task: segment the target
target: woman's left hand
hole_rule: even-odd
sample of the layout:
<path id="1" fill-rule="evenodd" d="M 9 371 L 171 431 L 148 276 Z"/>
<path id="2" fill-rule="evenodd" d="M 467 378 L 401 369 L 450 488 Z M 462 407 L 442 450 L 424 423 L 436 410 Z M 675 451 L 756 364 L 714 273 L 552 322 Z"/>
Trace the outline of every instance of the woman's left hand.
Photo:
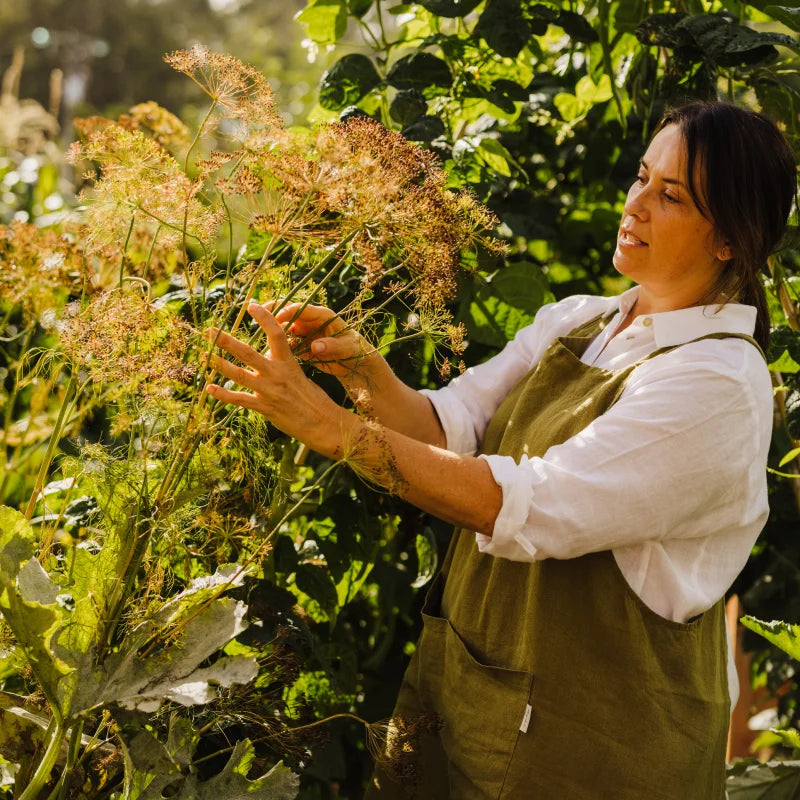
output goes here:
<path id="1" fill-rule="evenodd" d="M 206 391 L 218 400 L 258 411 L 282 431 L 321 451 L 333 448 L 332 456 L 336 450 L 336 442 L 330 440 L 336 429 L 336 414 L 341 410 L 322 389 L 307 378 L 295 359 L 283 328 L 263 306 L 252 302 L 247 310 L 267 335 L 269 350 L 265 356 L 230 334 L 212 329 L 207 334 L 209 339 L 249 368 L 240 367 L 218 356 L 211 356 L 210 365 L 226 378 L 250 391 L 234 391 L 215 384 L 209 384 Z"/>

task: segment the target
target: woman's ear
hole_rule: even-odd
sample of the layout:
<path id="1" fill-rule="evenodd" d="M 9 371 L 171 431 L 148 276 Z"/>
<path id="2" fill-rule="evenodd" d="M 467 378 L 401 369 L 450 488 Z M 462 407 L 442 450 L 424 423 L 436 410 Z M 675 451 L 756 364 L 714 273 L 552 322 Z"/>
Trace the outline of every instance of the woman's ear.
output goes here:
<path id="1" fill-rule="evenodd" d="M 726 261 L 732 259 L 734 255 L 733 251 L 729 244 L 730 243 L 725 242 L 717 251 L 716 256 L 719 261 Z"/>

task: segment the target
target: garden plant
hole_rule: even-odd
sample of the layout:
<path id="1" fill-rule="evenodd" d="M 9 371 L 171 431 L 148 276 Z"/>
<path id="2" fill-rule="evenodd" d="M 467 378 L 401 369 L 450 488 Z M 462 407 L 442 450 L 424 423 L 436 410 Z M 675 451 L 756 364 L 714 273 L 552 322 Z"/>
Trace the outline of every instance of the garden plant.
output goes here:
<path id="1" fill-rule="evenodd" d="M 0 484 L 0 609 L 3 613 L 0 710 L 1 783 L 14 798 L 359 797 L 383 739 L 396 688 L 416 637 L 417 609 L 449 530 L 374 485 L 392 486 L 391 457 L 381 475 L 363 474 L 356 441 L 341 463 L 320 459 L 249 413 L 220 406 L 206 393 L 211 346 L 202 333 L 215 326 L 265 346 L 245 311 L 249 301 L 268 302 L 291 319 L 304 304 L 324 304 L 388 355 L 395 370 L 411 384 L 430 386 L 494 353 L 549 300 L 577 292 L 613 293 L 627 286 L 610 265 L 622 200 L 650 131 L 666 104 L 694 97 L 722 97 L 768 111 L 800 155 L 800 12 L 762 2 L 435 0 L 397 5 L 373 0 L 310 0 L 299 16 L 310 52 L 330 48 L 337 57 L 322 77 L 311 127 L 284 127 L 265 77 L 236 59 L 197 47 L 170 55 L 169 64 L 195 83 L 206 115 L 192 128 L 153 102 L 142 102 L 118 118 L 88 117 L 75 123 L 81 139 L 69 152 L 83 186 L 77 213 L 35 226 L 35 208 L 56 192 L 50 147 L 40 173 L 14 201 L 29 214 L 0 231 L 4 464 Z M 775 433 L 770 465 L 771 518 L 737 587 L 753 630 L 754 682 L 779 693 L 779 727 L 759 742 L 776 748 L 770 765 L 744 761 L 730 769 L 730 797 L 795 797 L 800 783 L 796 664 L 800 590 L 800 256 L 795 215 L 791 237 L 765 273 L 774 327 L 769 359 L 775 386 Z M 369 417 L 369 408 L 312 365 L 307 345 L 313 331 L 293 332 L 295 353 L 325 389 Z M 4 142 L 6 175 L 24 160 L 12 142 Z"/>

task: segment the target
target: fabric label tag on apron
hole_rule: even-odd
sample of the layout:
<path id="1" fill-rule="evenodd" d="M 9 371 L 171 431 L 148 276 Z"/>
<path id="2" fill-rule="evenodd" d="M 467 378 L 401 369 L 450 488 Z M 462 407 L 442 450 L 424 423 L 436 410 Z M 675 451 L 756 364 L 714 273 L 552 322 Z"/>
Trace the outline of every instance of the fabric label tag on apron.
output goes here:
<path id="1" fill-rule="evenodd" d="M 523 733 L 527 732 L 531 716 L 532 710 L 532 706 L 527 703 L 526 707 L 522 722 L 520 726 L 519 731 Z"/>

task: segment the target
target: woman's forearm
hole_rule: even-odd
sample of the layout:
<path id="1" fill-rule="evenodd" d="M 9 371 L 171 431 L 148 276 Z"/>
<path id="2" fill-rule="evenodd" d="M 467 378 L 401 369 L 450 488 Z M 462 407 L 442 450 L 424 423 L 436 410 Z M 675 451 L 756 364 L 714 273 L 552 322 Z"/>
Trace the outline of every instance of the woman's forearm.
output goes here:
<path id="1" fill-rule="evenodd" d="M 457 526 L 490 535 L 502 505 L 502 490 L 495 481 L 486 461 L 475 457 L 461 456 L 388 427 L 369 422 L 344 409 L 338 409 L 336 421 L 326 423 L 308 437 L 306 444 L 324 455 L 343 460 L 366 477 L 423 510 Z M 429 403 L 421 394 L 419 398 Z"/>
<path id="2" fill-rule="evenodd" d="M 406 437 L 442 448 L 446 447 L 446 438 L 438 417 L 429 399 L 405 384 L 395 375 L 387 362 L 376 352 L 363 367 L 339 378 L 349 396 L 361 411 L 384 426 Z"/>

